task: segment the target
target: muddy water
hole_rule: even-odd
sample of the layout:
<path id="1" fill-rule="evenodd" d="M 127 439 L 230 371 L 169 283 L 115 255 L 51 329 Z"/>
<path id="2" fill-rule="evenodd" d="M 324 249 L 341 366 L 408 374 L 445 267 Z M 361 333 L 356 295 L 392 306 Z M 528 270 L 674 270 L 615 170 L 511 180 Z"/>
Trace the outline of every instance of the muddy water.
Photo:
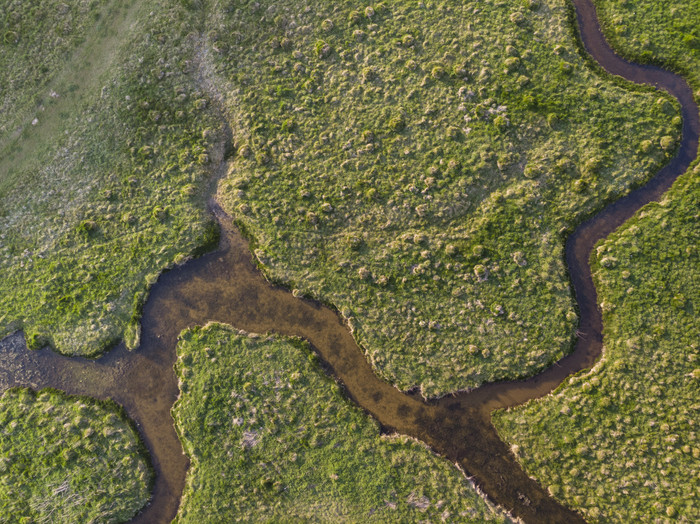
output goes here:
<path id="1" fill-rule="evenodd" d="M 603 40 L 590 0 L 574 0 L 585 48 L 608 70 L 636 82 L 653 84 L 672 93 L 682 104 L 684 121 L 682 145 L 676 157 L 646 186 L 615 203 L 577 229 L 566 242 L 566 258 L 580 312 L 580 335 L 573 353 L 533 379 L 493 384 L 465 393 L 428 403 L 399 391 L 376 376 L 348 330 L 334 311 L 317 303 L 293 297 L 289 291 L 268 284 L 253 265 L 247 244 L 216 204 L 211 207 L 223 227 L 220 249 L 163 275 L 154 287 L 144 310 L 141 347 L 130 353 L 121 345 L 97 361 L 62 357 L 47 349 L 29 352 L 20 333 L 0 342 L 0 390 L 15 385 L 57 388 L 72 393 L 113 399 L 122 405 L 136 422 L 151 454 L 157 476 L 152 502 L 133 522 L 169 522 L 176 514 L 188 466 L 170 416 L 170 409 L 179 392 L 173 368 L 177 335 L 184 328 L 218 320 L 248 331 L 300 336 L 308 339 L 346 390 L 348 396 L 376 418 L 387 431 L 395 431 L 418 438 L 449 459 L 460 464 L 492 500 L 528 522 L 581 522 L 583 518 L 552 500 L 544 490 L 524 473 L 489 421 L 494 408 L 510 406 L 547 394 L 569 374 L 591 366 L 602 351 L 602 324 L 588 262 L 592 246 L 629 218 L 642 205 L 659 197 L 696 156 L 700 126 L 697 109 L 688 86 L 680 77 L 656 68 L 631 64 L 615 56 Z"/>

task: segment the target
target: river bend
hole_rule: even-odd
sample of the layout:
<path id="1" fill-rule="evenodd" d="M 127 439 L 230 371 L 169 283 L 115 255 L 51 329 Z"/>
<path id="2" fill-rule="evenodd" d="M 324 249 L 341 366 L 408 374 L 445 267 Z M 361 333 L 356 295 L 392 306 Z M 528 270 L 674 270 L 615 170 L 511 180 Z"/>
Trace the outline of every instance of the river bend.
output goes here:
<path id="1" fill-rule="evenodd" d="M 516 405 L 551 392 L 569 375 L 592 366 L 602 351 L 602 322 L 588 260 L 594 245 L 630 218 L 641 206 L 660 197 L 696 158 L 700 121 L 690 87 L 680 76 L 656 67 L 633 64 L 615 55 L 603 38 L 591 0 L 573 0 L 583 46 L 606 71 L 637 83 L 651 84 L 672 94 L 680 101 L 683 119 L 682 141 L 677 154 L 649 183 L 625 196 L 579 226 L 566 241 L 566 262 L 580 313 L 579 334 L 573 352 L 537 376 L 526 380 L 489 384 L 472 391 L 427 402 L 417 396 L 403 393 L 377 377 L 339 315 L 325 305 L 295 297 L 287 290 L 269 284 L 254 266 L 248 245 L 216 203 L 210 205 L 221 225 L 221 243 L 216 251 L 163 274 L 153 288 L 143 310 L 141 346 L 128 352 L 123 344 L 96 360 L 63 357 L 48 349 L 28 351 L 21 332 L 0 341 L 0 391 L 12 386 L 53 387 L 70 393 L 117 401 L 134 420 L 149 450 L 157 476 L 151 503 L 132 520 L 135 524 L 169 522 L 176 516 L 188 465 L 169 412 L 180 391 L 173 367 L 178 334 L 184 329 L 212 321 L 225 322 L 248 332 L 273 332 L 307 339 L 354 402 L 378 420 L 386 432 L 394 431 L 420 439 L 444 457 L 459 464 L 491 500 L 527 522 L 584 522 L 579 514 L 559 504 L 523 470 L 491 424 L 490 413 L 495 409 Z"/>

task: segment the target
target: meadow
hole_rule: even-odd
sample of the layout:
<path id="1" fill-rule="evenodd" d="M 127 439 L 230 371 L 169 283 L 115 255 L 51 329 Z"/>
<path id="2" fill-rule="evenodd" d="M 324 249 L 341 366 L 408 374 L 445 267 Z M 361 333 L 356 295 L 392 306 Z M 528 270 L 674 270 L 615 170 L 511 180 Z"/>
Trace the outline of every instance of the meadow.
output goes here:
<path id="1" fill-rule="evenodd" d="M 4 98 L 10 109 L 3 113 L 3 131 L 0 135 L 0 310 L 0 337 L 22 328 L 31 349 L 47 344 L 66 354 L 97 355 L 122 338 L 130 348 L 138 345 L 140 309 L 149 289 L 163 270 L 215 245 L 218 231 L 204 209 L 215 161 L 223 155 L 223 130 L 199 84 L 193 57 L 198 43 L 190 33 L 200 22 L 197 13 L 176 2 L 107 2 L 100 10 L 76 1 L 56 28 L 53 17 L 37 15 L 57 8 L 54 2 L 27 3 L 5 2 L 10 26 L 19 40 L 1 42 L 7 85 L 33 93 L 32 101 Z M 46 54 L 47 79 L 43 82 L 26 63 Z M 111 18 L 88 22 L 106 10 Z M 30 32 L 25 21 L 34 17 L 35 26 Z M 37 105 L 37 112 L 26 116 L 26 108 Z M 20 133 L 10 124 L 25 121 Z"/>
<path id="2" fill-rule="evenodd" d="M 688 173 L 679 178 L 660 203 L 649 204 L 598 247 L 591 260 L 604 322 L 604 352 L 601 360 L 593 369 L 570 379 L 552 396 L 506 412 L 497 412 L 493 421 L 527 471 L 549 489 L 553 496 L 570 506 L 582 510 L 590 522 L 628 522 L 632 521 L 693 522 L 700 519 L 695 495 L 700 488 L 700 450 L 698 446 L 697 411 L 700 388 L 700 327 L 697 322 L 700 305 L 700 260 L 697 253 L 700 234 L 700 166 L 697 161 Z M 697 45 L 699 12 L 697 3 L 678 0 L 668 4 L 646 1 L 632 3 L 613 0 L 595 1 L 606 36 L 622 55 L 639 62 L 662 64 L 683 74 L 700 100 L 700 53 Z"/>
<path id="3" fill-rule="evenodd" d="M 603 356 L 593 369 L 570 378 L 551 396 L 494 416 L 495 425 L 527 471 L 549 489 L 550 493 L 568 506 L 581 510 L 590 522 L 674 521 L 697 522 L 700 514 L 695 495 L 700 488 L 700 453 L 697 418 L 700 384 L 700 326 L 697 321 L 700 304 L 700 259 L 697 248 L 700 237 L 700 166 L 680 178 L 660 204 L 650 204 L 598 247 L 593 259 L 596 282 L 605 326 Z"/>
<path id="4" fill-rule="evenodd" d="M 41 95 L 50 82 L 54 81 L 71 55 L 93 31 L 93 27 L 105 13 L 101 12 L 110 3 L 105 1 L 85 1 L 66 3 L 55 0 L 43 0 L 30 2 L 6 1 L 2 2 L 3 14 L 0 24 L 0 68 L 3 72 L 0 82 L 2 97 L 0 101 L 0 136 L 6 137 L 33 120 L 36 115 L 30 112 L 42 109 L 46 100 Z"/>
<path id="5" fill-rule="evenodd" d="M 674 152 L 680 125 L 676 104 L 665 95 L 612 79 L 583 57 L 575 36 L 567 2 L 556 0 L 514 3 L 491 1 L 453 5 L 448 2 L 426 2 L 414 7 L 398 1 L 374 4 L 313 2 L 213 4 L 207 23 L 207 37 L 222 85 L 237 153 L 217 196 L 253 241 L 257 262 L 269 278 L 337 307 L 379 374 L 402 389 L 418 387 L 424 396 L 436 396 L 495 380 L 535 374 L 569 351 L 577 319 L 563 262 L 563 238 L 584 218 L 645 180 Z"/>
<path id="6" fill-rule="evenodd" d="M 130 348 L 138 344 L 140 307 L 159 273 L 214 244 L 217 233 L 204 208 L 214 169 L 227 152 L 221 112 L 233 131 L 234 160 L 217 196 L 254 241 L 256 256 L 268 277 L 338 307 L 380 374 L 404 390 L 416 386 L 429 397 L 499 379 L 536 373 L 570 350 L 576 317 L 562 259 L 563 237 L 578 221 L 647 178 L 674 150 L 680 122 L 672 99 L 612 80 L 581 57 L 564 0 L 522 5 L 493 2 L 455 7 L 433 1 L 413 10 L 402 4 L 268 5 L 107 3 L 68 11 L 65 26 L 75 33 L 68 43 L 43 28 L 51 18 L 37 16 L 37 29 L 1 45 L 19 56 L 6 64 L 16 85 L 34 85 L 37 125 L 28 124 L 25 103 L 6 122 L 25 121 L 21 133 L 3 132 L 0 194 L 0 336 L 22 328 L 32 349 L 47 344 L 67 354 L 96 355 L 123 338 Z M 65 59 L 49 61 L 45 82 L 20 69 L 25 61 L 46 49 Z M 31 6 L 11 4 L 15 19 L 32 16 Z M 83 82 L 66 84 L 65 77 L 79 65 Z"/>
<path id="7" fill-rule="evenodd" d="M 563 238 L 583 219 L 650 177 L 675 151 L 681 121 L 672 98 L 610 78 L 581 54 L 565 0 L 441 2 L 273 2 L 0 1 L 4 17 L 0 29 L 0 337 L 22 328 L 32 349 L 48 344 L 65 354 L 96 356 L 123 338 L 130 348 L 138 346 L 141 305 L 161 272 L 215 245 L 218 231 L 204 209 L 220 161 L 235 153 L 216 195 L 253 242 L 255 257 L 268 278 L 338 307 L 379 373 L 402 389 L 418 386 L 425 396 L 437 396 L 494 380 L 534 374 L 570 350 L 577 317 L 562 260 Z M 550 488 L 551 494 L 596 520 L 655 518 L 698 520 L 686 492 L 697 487 L 698 450 L 693 410 L 697 403 L 698 168 L 679 181 L 662 204 L 649 206 L 600 247 L 594 262 L 606 329 L 606 353 L 597 368 L 571 380 L 552 397 L 494 419 L 530 473 Z M 345 399 L 302 342 L 246 336 L 220 326 L 188 331 L 179 347 L 183 394 L 174 414 L 193 463 L 179 520 L 242 518 L 354 520 L 504 520 L 478 496 L 456 469 L 408 438 L 383 436 L 375 423 Z M 50 392 L 11 391 L 0 399 L 2 462 L 0 493 L 2 514 L 69 521 L 127 519 L 147 500 L 150 474 L 136 437 L 115 407 Z M 667 10 L 652 2 L 599 1 L 601 19 L 614 45 L 629 57 L 673 65 L 700 91 L 695 3 L 678 0 Z M 233 132 L 230 151 L 222 114 Z"/>
<path id="8" fill-rule="evenodd" d="M 323 372 L 309 346 L 300 340 L 242 333 L 219 323 L 184 331 L 179 341 L 177 367 L 182 393 L 172 412 L 191 464 L 177 522 L 440 522 L 509 522 L 505 516 L 486 502 L 455 466 L 434 454 L 424 445 L 406 437 L 382 434 L 379 425 L 346 397 L 335 382 Z"/>
<path id="9" fill-rule="evenodd" d="M 27 389 L 9 389 L 0 398 L 0 522 L 14 523 L 85 522 L 126 522 L 149 501 L 152 473 L 144 448 L 132 424 L 116 404 L 67 395 L 56 390 L 43 390 L 36 393 Z"/>

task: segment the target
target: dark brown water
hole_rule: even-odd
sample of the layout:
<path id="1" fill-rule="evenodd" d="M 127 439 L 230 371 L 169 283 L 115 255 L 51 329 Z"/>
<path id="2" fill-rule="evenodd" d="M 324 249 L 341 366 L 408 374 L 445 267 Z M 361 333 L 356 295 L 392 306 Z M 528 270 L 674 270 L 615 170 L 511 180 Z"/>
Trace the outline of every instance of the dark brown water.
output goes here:
<path id="1" fill-rule="evenodd" d="M 600 354 L 602 343 L 602 324 L 588 262 L 593 245 L 614 230 L 644 204 L 659 197 L 696 157 L 700 122 L 690 88 L 680 77 L 657 68 L 631 64 L 614 55 L 602 38 L 590 0 L 574 0 L 584 46 L 605 69 L 639 83 L 649 83 L 670 92 L 680 100 L 684 119 L 682 145 L 677 155 L 649 184 L 615 203 L 577 229 L 566 242 L 566 258 L 580 312 L 580 335 L 573 353 L 533 379 L 487 385 L 474 391 L 429 402 L 401 392 L 377 377 L 348 330 L 335 312 L 320 304 L 294 297 L 289 291 L 269 284 L 255 268 L 247 244 L 216 204 L 211 206 L 223 229 L 219 250 L 162 275 L 152 290 L 143 314 L 141 346 L 131 353 L 122 345 L 98 360 L 63 357 L 47 349 L 28 352 L 21 334 L 16 334 L 0 342 L 0 390 L 16 385 L 40 388 L 49 386 L 72 393 L 113 399 L 122 405 L 136 422 L 151 454 L 157 477 L 152 502 L 134 521 L 141 523 L 169 522 L 176 514 L 188 467 L 169 412 L 179 392 L 173 368 L 177 336 L 184 328 L 218 320 L 250 332 L 270 332 L 307 338 L 354 401 L 378 420 L 385 429 L 416 437 L 450 460 L 459 463 L 492 500 L 528 522 L 583 522 L 581 516 L 557 503 L 522 470 L 506 445 L 500 440 L 489 419 L 493 409 L 515 405 L 551 392 L 568 375 L 591 366 Z"/>

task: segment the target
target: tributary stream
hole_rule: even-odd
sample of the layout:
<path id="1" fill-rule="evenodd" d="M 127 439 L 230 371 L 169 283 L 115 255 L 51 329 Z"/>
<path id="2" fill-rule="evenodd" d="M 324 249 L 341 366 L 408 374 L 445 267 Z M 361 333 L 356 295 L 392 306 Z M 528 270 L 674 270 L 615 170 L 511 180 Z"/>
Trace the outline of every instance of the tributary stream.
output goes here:
<path id="1" fill-rule="evenodd" d="M 688 167 L 697 154 L 700 121 L 690 88 L 681 77 L 656 67 L 631 64 L 615 55 L 604 41 L 591 0 L 574 0 L 580 32 L 586 50 L 608 71 L 637 83 L 651 84 L 672 94 L 681 102 L 683 121 L 682 143 L 677 154 L 648 184 L 614 203 L 576 229 L 566 242 L 566 260 L 580 314 L 579 335 L 573 352 L 536 377 L 527 380 L 497 383 L 431 402 L 400 391 L 378 378 L 338 314 L 324 305 L 295 297 L 288 290 L 270 285 L 254 266 L 247 243 L 215 203 L 211 206 L 221 225 L 222 235 L 218 250 L 163 274 L 153 288 L 143 310 L 141 346 L 128 352 L 122 344 L 98 360 L 63 357 L 48 349 L 28 351 L 21 332 L 6 338 L 0 344 L 0 391 L 12 386 L 53 387 L 70 393 L 117 401 L 135 421 L 149 450 L 157 476 L 152 501 L 133 521 L 139 523 L 169 522 L 176 516 L 188 465 L 169 412 L 180 391 L 173 368 L 178 334 L 185 328 L 217 320 L 249 332 L 298 336 L 308 339 L 350 398 L 380 422 L 384 429 L 416 437 L 446 458 L 459 464 L 491 500 L 527 522 L 583 522 L 581 516 L 554 501 L 543 488 L 525 474 L 505 443 L 501 442 L 490 420 L 490 412 L 548 394 L 569 375 L 592 366 L 602 350 L 602 323 L 588 261 L 593 246 L 633 215 L 642 205 L 659 198 Z"/>

